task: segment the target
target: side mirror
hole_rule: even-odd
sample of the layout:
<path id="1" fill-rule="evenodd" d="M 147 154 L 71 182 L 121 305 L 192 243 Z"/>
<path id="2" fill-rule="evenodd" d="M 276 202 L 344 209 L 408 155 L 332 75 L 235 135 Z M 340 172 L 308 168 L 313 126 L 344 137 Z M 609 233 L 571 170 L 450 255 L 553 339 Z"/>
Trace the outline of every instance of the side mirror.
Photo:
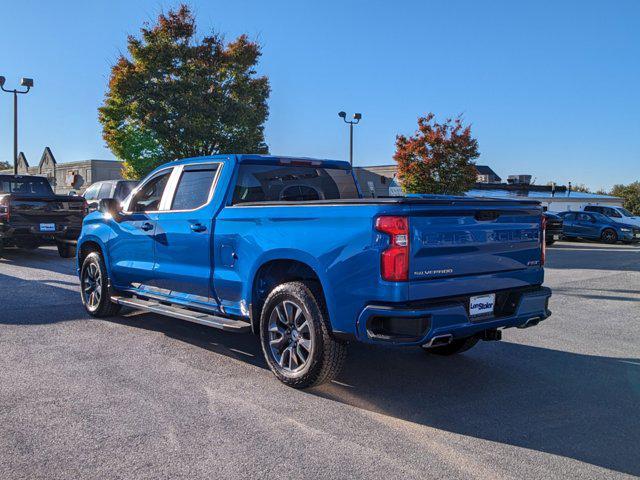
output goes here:
<path id="1" fill-rule="evenodd" d="M 100 199 L 98 209 L 101 212 L 105 214 L 109 214 L 113 217 L 117 217 L 120 211 L 120 202 L 113 198 L 106 198 L 104 199 Z"/>

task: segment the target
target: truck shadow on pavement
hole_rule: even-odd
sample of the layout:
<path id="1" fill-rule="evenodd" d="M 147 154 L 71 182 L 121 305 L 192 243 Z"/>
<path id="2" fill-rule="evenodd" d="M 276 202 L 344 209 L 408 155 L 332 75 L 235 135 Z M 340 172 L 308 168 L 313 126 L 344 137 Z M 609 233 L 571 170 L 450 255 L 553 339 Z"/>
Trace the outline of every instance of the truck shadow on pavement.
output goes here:
<path id="1" fill-rule="evenodd" d="M 591 356 L 501 341 L 480 344 L 470 352 L 452 357 L 429 356 L 417 348 L 401 349 L 375 347 L 359 344 L 350 344 L 348 360 L 342 374 L 332 383 L 311 389 L 305 393 L 398 419 L 458 434 L 570 458 L 632 475 L 640 475 L 640 360 Z M 172 338 L 267 369 L 258 340 L 251 334 L 239 335 L 148 314 L 128 314 L 108 320 L 130 326 L 162 332 Z"/>
<path id="2" fill-rule="evenodd" d="M 357 345 L 350 349 L 348 363 L 338 382 L 316 389 L 315 393 L 323 397 L 407 421 L 451 432 L 570 458 L 633 475 L 640 475 L 640 359 L 622 359 L 583 355 L 502 341 L 478 345 L 474 350 L 454 357 L 440 357 L 419 351 L 399 351 Z"/>

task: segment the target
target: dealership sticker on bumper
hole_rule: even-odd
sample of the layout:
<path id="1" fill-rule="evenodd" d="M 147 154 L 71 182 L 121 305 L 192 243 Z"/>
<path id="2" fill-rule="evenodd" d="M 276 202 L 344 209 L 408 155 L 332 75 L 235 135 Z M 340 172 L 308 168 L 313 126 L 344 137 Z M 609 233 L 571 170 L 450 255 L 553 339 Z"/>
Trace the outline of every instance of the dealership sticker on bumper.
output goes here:
<path id="1" fill-rule="evenodd" d="M 558 240 L 560 239 L 560 235 L 559 234 L 555 234 L 554 236 L 553 234 L 553 240 Z"/>
<path id="2" fill-rule="evenodd" d="M 55 224 L 53 223 L 40 223 L 40 231 L 43 232 L 55 232 Z"/>
<path id="3" fill-rule="evenodd" d="M 470 306 L 469 310 L 470 316 L 477 316 L 489 314 L 493 313 L 495 304 L 495 294 L 485 294 L 487 295 L 476 296 L 470 297 Z"/>

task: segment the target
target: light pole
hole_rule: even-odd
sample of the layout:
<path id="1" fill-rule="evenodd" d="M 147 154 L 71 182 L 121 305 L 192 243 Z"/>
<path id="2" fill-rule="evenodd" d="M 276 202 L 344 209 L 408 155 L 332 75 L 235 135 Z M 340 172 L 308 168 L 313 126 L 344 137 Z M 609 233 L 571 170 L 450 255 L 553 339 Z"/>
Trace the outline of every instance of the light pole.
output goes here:
<path id="1" fill-rule="evenodd" d="M 15 89 L 11 90 L 4 88 L 5 78 L 4 76 L 0 76 L 0 87 L 4 92 L 13 93 L 14 99 L 14 138 L 13 153 L 14 175 L 17 175 L 18 171 L 18 165 L 17 161 L 18 157 L 18 112 L 17 94 L 25 94 L 29 92 L 30 88 L 32 88 L 34 84 L 33 79 L 29 78 L 22 78 L 20 82 L 20 86 L 26 87 L 26 90 L 19 90 Z"/>
<path id="2" fill-rule="evenodd" d="M 343 111 L 341 111 L 337 114 L 341 117 L 345 123 L 349 124 L 350 134 L 350 144 L 349 159 L 351 167 L 353 167 L 353 126 L 359 123 L 359 122 L 362 117 L 361 113 L 355 113 L 353 116 L 353 120 L 347 121 L 346 118 L 346 113 Z"/>

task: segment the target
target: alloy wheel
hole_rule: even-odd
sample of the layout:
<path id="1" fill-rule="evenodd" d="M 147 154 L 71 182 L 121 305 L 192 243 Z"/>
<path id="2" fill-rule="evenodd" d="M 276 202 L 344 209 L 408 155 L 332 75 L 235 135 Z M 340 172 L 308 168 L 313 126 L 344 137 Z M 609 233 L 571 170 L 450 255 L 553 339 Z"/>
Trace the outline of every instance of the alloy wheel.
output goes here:
<path id="1" fill-rule="evenodd" d="M 102 276 L 98 267 L 95 263 L 91 263 L 85 268 L 82 280 L 82 291 L 85 304 L 92 310 L 96 309 L 100 302 L 102 291 Z"/>
<path id="2" fill-rule="evenodd" d="M 296 373 L 304 369 L 312 356 L 314 347 L 314 336 L 310 324 L 301 307 L 289 300 L 284 300 L 276 305 L 270 314 L 268 327 L 270 351 L 278 365 L 288 374 Z"/>

